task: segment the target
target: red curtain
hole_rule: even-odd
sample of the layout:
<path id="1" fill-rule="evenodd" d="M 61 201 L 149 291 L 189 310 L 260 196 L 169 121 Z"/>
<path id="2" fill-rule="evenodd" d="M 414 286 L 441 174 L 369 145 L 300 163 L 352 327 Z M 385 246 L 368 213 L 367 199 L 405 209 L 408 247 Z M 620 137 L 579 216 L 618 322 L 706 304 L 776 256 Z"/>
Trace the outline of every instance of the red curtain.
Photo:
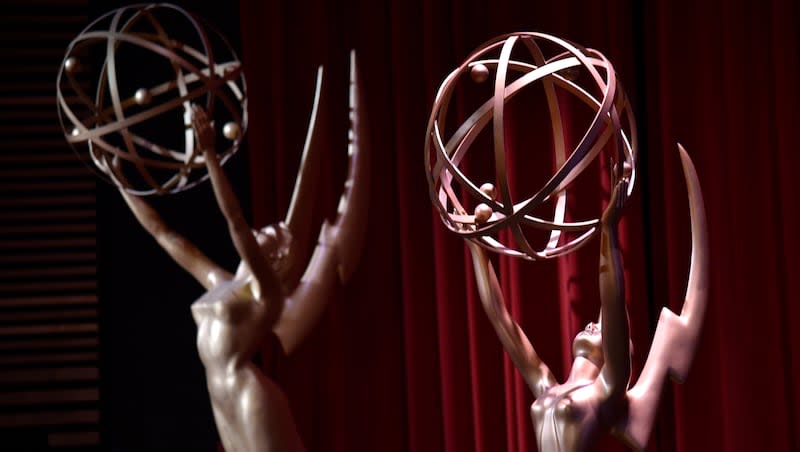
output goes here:
<path id="1" fill-rule="evenodd" d="M 640 179 L 622 227 L 635 371 L 640 370 L 661 305 L 679 311 L 688 272 L 690 238 L 686 191 L 675 144 L 680 141 L 693 157 L 704 192 L 711 240 L 711 293 L 703 333 L 692 371 L 685 385 L 667 386 L 650 445 L 650 450 L 708 451 L 798 450 L 800 395 L 794 386 L 800 372 L 800 330 L 791 326 L 800 322 L 800 245 L 789 220 L 799 200 L 792 176 L 797 166 L 800 141 L 796 132 L 800 46 L 800 7 L 792 0 L 775 0 L 748 7 L 725 1 L 692 2 L 685 0 L 585 2 L 427 1 L 420 0 L 268 2 L 241 0 L 243 58 L 247 68 L 250 120 L 248 138 L 256 226 L 283 219 L 292 189 L 311 106 L 316 65 L 324 65 L 328 101 L 323 109 L 321 134 L 328 146 L 328 166 L 319 182 L 317 220 L 333 216 L 346 169 L 348 51 L 357 50 L 368 110 L 372 171 L 367 247 L 353 280 L 334 295 L 322 323 L 293 357 L 264 353 L 265 366 L 286 390 L 307 448 L 317 451 L 533 451 L 536 447 L 529 412 L 532 397 L 505 355 L 479 304 L 464 243 L 444 228 L 430 205 L 423 166 L 425 128 L 435 92 L 441 80 L 484 40 L 513 31 L 543 31 L 600 50 L 612 61 L 634 105 L 640 130 Z M 560 380 L 569 371 L 571 337 L 597 316 L 597 242 L 557 262 L 527 263 L 502 259 L 496 261 L 510 310 Z M 536 176 L 538 154 L 519 152 L 512 177 Z M 548 124 L 527 127 L 513 137 L 513 147 L 527 150 Z M 610 438 L 602 450 L 623 450 Z"/>

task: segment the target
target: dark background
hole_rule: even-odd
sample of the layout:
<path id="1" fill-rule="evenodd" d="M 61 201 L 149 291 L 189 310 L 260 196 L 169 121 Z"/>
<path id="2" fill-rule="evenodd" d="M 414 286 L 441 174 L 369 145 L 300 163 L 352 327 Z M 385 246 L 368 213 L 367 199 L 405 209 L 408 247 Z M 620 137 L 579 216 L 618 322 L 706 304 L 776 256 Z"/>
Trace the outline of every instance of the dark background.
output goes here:
<path id="1" fill-rule="evenodd" d="M 103 414 L 102 418 L 103 450 L 122 451 L 210 451 L 216 448 L 217 436 L 206 388 L 203 368 L 198 358 L 195 344 L 196 330 L 189 308 L 192 302 L 203 293 L 202 287 L 164 252 L 137 222 L 114 187 L 106 183 L 98 183 L 99 270 L 101 302 L 101 343 L 103 354 L 101 374 Z M 216 206 L 210 186 L 206 183 L 177 195 L 146 198 L 161 213 L 166 223 L 195 243 L 214 261 L 233 271 L 239 260 L 231 243 L 223 217 Z M 226 3 L 172 2 L 207 20 L 225 36 L 240 56 L 239 9 L 235 2 Z M 225 166 L 246 216 L 251 216 L 246 142 Z M 94 18 L 132 2 L 90 1 L 90 18 Z"/>

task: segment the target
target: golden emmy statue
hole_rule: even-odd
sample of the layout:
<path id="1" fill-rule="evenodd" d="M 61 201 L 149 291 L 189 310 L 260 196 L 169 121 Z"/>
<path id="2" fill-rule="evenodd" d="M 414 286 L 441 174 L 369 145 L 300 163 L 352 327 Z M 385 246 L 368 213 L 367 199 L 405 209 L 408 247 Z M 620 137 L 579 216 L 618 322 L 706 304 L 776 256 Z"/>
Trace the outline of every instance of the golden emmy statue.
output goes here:
<path id="1" fill-rule="evenodd" d="M 229 452 L 299 451 L 304 450 L 287 399 L 279 387 L 252 362 L 270 331 L 275 333 L 286 354 L 291 354 L 317 323 L 336 284 L 347 282 L 356 267 L 362 250 L 369 192 L 369 153 L 363 149 L 364 131 L 354 52 L 350 62 L 350 118 L 349 169 L 334 222 L 324 221 L 309 262 L 305 262 L 313 242 L 312 218 L 316 181 L 325 153 L 314 134 L 322 87 L 322 67 L 318 72 L 314 104 L 299 172 L 286 220 L 255 230 L 246 221 L 222 165 L 238 147 L 246 127 L 246 98 L 241 65 L 235 58 L 221 63 L 212 55 L 208 35 L 192 16 L 175 6 L 162 4 L 121 8 L 101 17 L 71 44 L 59 75 L 58 101 L 67 140 L 77 148 L 82 147 L 99 171 L 114 183 L 139 222 L 158 244 L 208 291 L 190 306 L 197 328 L 197 348 L 206 370 L 207 386 L 221 442 Z M 234 274 L 211 261 L 199 248 L 169 226 L 141 195 L 173 193 L 193 186 L 209 178 L 217 203 L 227 222 L 229 234 L 241 261 Z M 118 72 L 123 44 L 146 48 L 150 55 L 169 60 L 170 78 L 152 88 L 127 89 L 133 96 L 125 98 L 126 74 Z M 82 46 L 101 42 L 108 53 L 100 67 L 96 95 L 87 95 L 76 82 Z M 196 48 L 166 35 L 165 14 L 188 22 L 203 42 Z M 168 117 L 181 119 L 174 129 L 181 145 L 175 148 L 146 136 L 150 122 L 169 130 L 170 123 L 161 124 L 165 112 L 176 112 Z M 225 143 L 225 152 L 217 152 L 218 143 Z M 234 118 L 228 121 L 217 119 L 226 116 Z M 150 33 L 137 29 L 144 25 Z"/>
<path id="2" fill-rule="evenodd" d="M 705 213 L 698 179 L 689 155 L 679 146 L 688 190 L 692 237 L 691 271 L 681 315 L 663 309 L 645 365 L 636 383 L 631 385 L 631 353 L 621 254 L 616 230 L 624 205 L 634 187 L 636 150 L 635 124 L 629 103 L 611 64 L 601 53 L 543 33 L 514 33 L 491 40 L 469 55 L 465 62 L 446 77 L 437 94 L 428 125 L 425 149 L 425 160 L 431 199 L 447 228 L 466 239 L 471 252 L 480 299 L 500 341 L 536 399 L 530 410 L 540 452 L 589 451 L 602 432 L 610 432 L 637 451 L 646 448 L 666 376 L 683 382 L 693 358 L 705 310 L 708 287 L 708 257 Z M 504 297 L 487 250 L 530 260 L 550 259 L 573 251 L 600 234 L 599 285 L 601 305 L 598 321 L 577 334 L 573 343 L 573 365 L 565 382 L 558 382 L 506 308 Z M 509 100 L 537 81 L 543 88 L 551 123 L 556 172 L 537 193 L 524 199 L 514 199 L 507 175 L 504 111 Z M 598 218 L 565 221 L 567 196 L 574 182 L 604 150 L 609 153 L 609 203 Z M 469 73 L 473 84 L 488 81 L 494 72 L 491 94 L 451 135 L 445 135 L 448 106 L 460 78 Z M 470 180 L 463 166 L 466 154 L 484 128 L 492 131 L 494 180 L 479 185 Z M 558 99 L 567 95 L 589 108 L 593 121 L 568 153 L 565 126 L 569 122 Z M 542 247 L 534 246 L 531 231 L 545 231 L 546 238 Z M 554 213 L 551 220 L 536 216 L 545 206 Z M 529 61 L 519 59 L 522 54 L 531 56 Z M 513 54 L 517 44 L 524 50 Z"/>

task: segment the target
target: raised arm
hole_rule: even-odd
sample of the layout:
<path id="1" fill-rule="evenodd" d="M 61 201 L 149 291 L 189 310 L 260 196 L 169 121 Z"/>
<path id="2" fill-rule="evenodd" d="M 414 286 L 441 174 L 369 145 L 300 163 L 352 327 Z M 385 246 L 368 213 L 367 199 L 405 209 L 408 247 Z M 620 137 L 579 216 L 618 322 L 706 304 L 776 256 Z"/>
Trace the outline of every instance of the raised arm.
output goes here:
<path id="1" fill-rule="evenodd" d="M 280 284 L 270 264 L 261 251 L 252 230 L 243 215 L 238 200 L 235 196 L 226 175 L 221 167 L 215 147 L 216 136 L 213 128 L 204 110 L 199 105 L 193 105 L 193 112 L 192 123 L 198 138 L 198 144 L 203 152 L 215 196 L 220 209 L 227 221 L 229 232 L 234 245 L 243 262 L 249 267 L 261 291 L 260 298 L 268 298 L 270 303 L 269 308 L 271 316 L 280 312 L 283 296 Z"/>
<path id="2" fill-rule="evenodd" d="M 555 379 L 546 364 L 542 362 L 529 340 L 519 326 L 512 318 L 507 310 L 502 292 L 493 267 L 487 256 L 485 250 L 479 245 L 467 240 L 468 246 L 471 252 L 478 290 L 483 307 L 503 346 L 536 398 L 540 397 L 545 391 L 556 384 Z"/>
<path id="3" fill-rule="evenodd" d="M 156 210 L 140 197 L 128 193 L 121 189 L 120 193 L 138 221 L 142 226 L 170 256 L 174 260 L 185 270 L 191 274 L 204 288 L 210 289 L 220 281 L 226 279 L 230 279 L 232 275 L 214 263 L 191 242 L 170 228 L 163 220 Z"/>
<path id="4" fill-rule="evenodd" d="M 599 284 L 601 303 L 601 327 L 604 362 L 598 382 L 609 399 L 620 400 L 624 398 L 630 378 L 631 364 L 629 344 L 630 338 L 625 298 L 624 279 L 621 254 L 619 248 L 617 229 L 622 207 L 625 202 L 628 190 L 628 181 L 624 178 L 615 187 L 609 202 L 611 206 L 602 220 L 599 272 Z"/>

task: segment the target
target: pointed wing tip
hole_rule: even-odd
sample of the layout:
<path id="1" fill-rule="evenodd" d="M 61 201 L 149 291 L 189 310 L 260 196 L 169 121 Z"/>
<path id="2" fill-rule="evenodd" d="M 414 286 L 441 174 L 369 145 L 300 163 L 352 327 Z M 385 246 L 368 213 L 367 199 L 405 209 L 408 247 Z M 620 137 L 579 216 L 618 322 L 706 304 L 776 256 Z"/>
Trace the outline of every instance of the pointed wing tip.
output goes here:
<path id="1" fill-rule="evenodd" d="M 687 183 L 691 183 L 697 178 L 696 171 L 693 161 L 684 147 L 681 143 L 677 143 L 677 145 L 685 175 L 687 179 Z M 690 178 L 692 181 L 690 182 Z"/>
<path id="2" fill-rule="evenodd" d="M 694 166 L 692 161 L 688 153 L 683 145 L 679 141 L 677 144 L 678 151 L 683 165 L 685 170 L 690 168 L 694 171 Z"/>

